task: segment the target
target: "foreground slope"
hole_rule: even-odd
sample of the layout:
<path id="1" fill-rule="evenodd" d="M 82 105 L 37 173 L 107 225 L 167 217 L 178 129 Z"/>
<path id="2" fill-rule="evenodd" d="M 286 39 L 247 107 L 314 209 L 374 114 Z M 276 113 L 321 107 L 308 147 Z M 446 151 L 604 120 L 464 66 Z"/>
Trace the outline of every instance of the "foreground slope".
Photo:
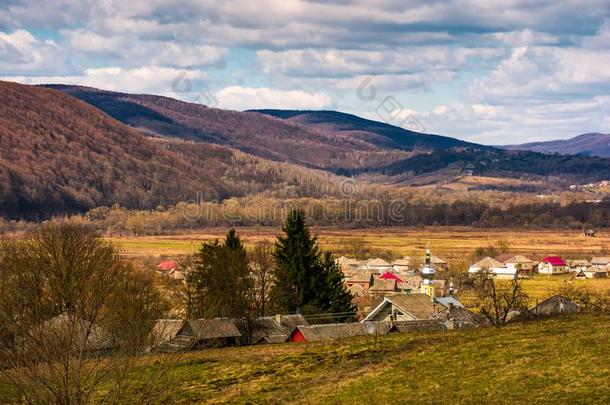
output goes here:
<path id="1" fill-rule="evenodd" d="M 205 200 L 217 200 L 277 189 L 282 190 L 302 186 L 310 195 L 323 188 L 332 176 L 303 168 L 265 160 L 222 145 L 149 137 L 119 122 L 98 109 L 74 97 L 52 89 L 5 82 L 0 82 L 0 215 L 11 217 L 45 218 L 55 214 L 88 210 L 94 206 L 119 204 L 129 208 L 149 208 L 193 199 L 199 194 Z"/>
<path id="2" fill-rule="evenodd" d="M 603 157 L 610 157 L 610 134 L 594 133 L 587 133 L 569 139 L 527 143 L 518 145 L 513 145 L 505 146 L 506 149 L 515 150 L 526 150 L 545 153 L 558 153 L 576 155 L 594 156 Z"/>
<path id="3" fill-rule="evenodd" d="M 341 341 L 257 346 L 199 351 L 186 355 L 164 379 L 164 388 L 159 402 L 172 403 L 423 403 L 608 403 L 610 399 L 609 381 L 610 377 L 610 315 L 581 315 L 573 317 L 511 325 L 500 329 L 493 328 L 448 332 L 390 334 L 378 339 L 364 337 Z M 11 402 L 18 398 L 6 381 L 0 381 L 0 401 Z M 158 362 L 175 361 L 173 356 L 159 356 Z"/>

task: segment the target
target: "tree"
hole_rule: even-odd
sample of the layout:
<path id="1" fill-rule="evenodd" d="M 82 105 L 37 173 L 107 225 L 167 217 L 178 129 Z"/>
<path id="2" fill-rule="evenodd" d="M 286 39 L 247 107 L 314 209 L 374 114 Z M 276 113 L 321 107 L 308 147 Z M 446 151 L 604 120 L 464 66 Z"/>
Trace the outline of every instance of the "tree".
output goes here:
<path id="1" fill-rule="evenodd" d="M 276 260 L 276 284 L 273 291 L 274 301 L 279 309 L 287 313 L 301 312 L 306 313 L 315 313 L 322 310 L 319 306 L 318 298 L 319 294 L 318 288 L 322 284 L 320 280 L 323 276 L 319 250 L 316 237 L 311 235 L 310 231 L 305 221 L 305 214 L 303 210 L 295 210 L 290 212 L 282 229 L 283 234 L 277 237 L 274 256 Z"/>
<path id="2" fill-rule="evenodd" d="M 300 312 L 307 314 L 342 312 L 352 312 L 351 295 L 345 290 L 342 274 L 332 254 L 326 253 L 322 256 L 318 246 L 316 237 L 312 236 L 306 223 L 304 211 L 296 210 L 290 213 L 283 228 L 283 235 L 279 235 L 276 243 L 275 256 L 277 268 L 276 273 L 276 282 L 273 291 L 274 300 L 280 309 L 287 313 Z"/>
<path id="3" fill-rule="evenodd" d="M 272 290 L 275 280 L 275 263 L 273 255 L 273 247 L 271 243 L 267 241 L 263 241 L 255 244 L 249 255 L 249 259 L 253 281 L 252 301 L 258 316 L 266 316 L 272 314 L 273 308 L 271 297 Z"/>
<path id="4" fill-rule="evenodd" d="M 67 404 L 91 402 L 99 386 L 104 383 L 105 399 L 116 402 L 124 395 L 140 395 L 141 400 L 150 401 L 150 387 L 135 387 L 134 369 L 137 358 L 141 370 L 146 359 L 136 357 L 151 346 L 151 331 L 157 319 L 163 316 L 165 305 L 150 276 L 138 272 L 122 259 L 114 246 L 95 236 L 88 228 L 64 222 L 58 225 L 45 225 L 22 240 L 5 240 L 0 247 L 0 357 L 0 373 L 18 389 L 26 402 Z"/>
<path id="5" fill-rule="evenodd" d="M 323 256 L 322 265 L 324 275 L 323 282 L 320 288 L 322 295 L 319 300 L 324 308 L 329 312 L 333 314 L 343 314 L 336 317 L 337 321 L 352 318 L 355 313 L 356 307 L 352 302 L 353 297 L 345 288 L 343 274 L 334 256 L 331 252 L 325 252 Z"/>
<path id="6" fill-rule="evenodd" d="M 506 323 L 511 312 L 521 312 L 527 309 L 528 296 L 523 291 L 520 279 L 508 280 L 497 280 L 491 272 L 487 269 L 481 269 L 475 276 L 474 283 L 475 299 L 476 305 L 479 309 L 480 314 L 492 324 L 498 326 Z"/>
<path id="7" fill-rule="evenodd" d="M 238 235 L 231 229 L 222 243 L 218 240 L 203 243 L 195 258 L 195 265 L 193 271 L 187 275 L 186 281 L 194 291 L 189 312 L 190 317 L 210 318 L 221 317 L 243 318 L 248 316 L 251 312 L 251 304 L 249 298 L 251 297 L 252 285 L 246 251 Z"/>

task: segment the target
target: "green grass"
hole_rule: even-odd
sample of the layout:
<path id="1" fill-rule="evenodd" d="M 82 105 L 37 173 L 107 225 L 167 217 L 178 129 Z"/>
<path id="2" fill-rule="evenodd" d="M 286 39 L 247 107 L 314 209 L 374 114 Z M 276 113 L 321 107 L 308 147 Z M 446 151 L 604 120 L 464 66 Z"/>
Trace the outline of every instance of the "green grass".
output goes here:
<path id="1" fill-rule="evenodd" d="M 378 341 L 365 337 L 333 342 L 304 343 L 204 350 L 190 354 L 180 362 L 165 380 L 167 388 L 159 402 L 184 404 L 191 403 L 414 403 L 610 403 L 610 315 L 584 315 L 512 325 L 501 329 L 489 328 L 462 331 L 398 334 L 390 334 Z M 157 362 L 163 362 L 165 356 L 159 356 Z"/>

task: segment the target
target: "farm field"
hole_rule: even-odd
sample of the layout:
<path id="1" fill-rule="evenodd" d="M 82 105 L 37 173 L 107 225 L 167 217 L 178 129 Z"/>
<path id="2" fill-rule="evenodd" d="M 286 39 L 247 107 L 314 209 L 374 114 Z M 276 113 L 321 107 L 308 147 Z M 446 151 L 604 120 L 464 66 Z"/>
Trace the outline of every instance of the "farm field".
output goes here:
<path id="1" fill-rule="evenodd" d="M 578 230 L 551 230 L 485 229 L 466 227 L 432 227 L 344 229 L 314 227 L 313 231 L 318 234 L 321 247 L 333 251 L 337 256 L 351 254 L 357 244 L 376 251 L 384 251 L 397 257 L 408 255 L 422 255 L 427 244 L 435 254 L 450 261 L 461 261 L 478 247 L 484 247 L 502 240 L 507 242 L 511 251 L 539 257 L 549 254 L 561 254 L 574 258 L 601 255 L 604 250 L 610 249 L 610 230 L 601 230 L 596 238 L 581 238 Z M 163 256 L 182 255 L 195 252 L 203 241 L 224 237 L 227 230 L 223 228 L 216 228 L 207 230 L 174 235 L 113 237 L 108 239 L 118 244 L 128 256 Z M 280 228 L 237 228 L 238 232 L 248 246 L 260 240 L 274 240 L 275 236 L 280 232 Z"/>
<path id="2" fill-rule="evenodd" d="M 510 325 L 501 329 L 487 328 L 460 331 L 399 334 L 390 334 L 378 339 L 363 337 L 331 342 L 299 343 L 205 350 L 187 354 L 165 378 L 163 394 L 159 402 L 180 404 L 197 403 L 514 403 L 609 403 L 610 353 L 610 315 L 581 315 L 572 317 Z M 0 385 L 0 401 L 12 402 L 7 386 Z"/>

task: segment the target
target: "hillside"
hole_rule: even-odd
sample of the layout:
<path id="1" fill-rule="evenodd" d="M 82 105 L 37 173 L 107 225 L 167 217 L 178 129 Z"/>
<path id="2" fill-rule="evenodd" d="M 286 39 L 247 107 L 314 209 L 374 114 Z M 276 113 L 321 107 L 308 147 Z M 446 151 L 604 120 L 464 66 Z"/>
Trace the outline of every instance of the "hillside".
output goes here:
<path id="1" fill-rule="evenodd" d="M 0 83 L 0 213 L 9 217 L 47 218 L 53 215 L 86 210 L 96 206 L 119 204 L 129 208 L 148 208 L 195 199 L 199 192 L 203 200 L 215 200 L 276 189 L 281 191 L 301 186 L 304 192 L 312 194 L 328 192 L 327 184 L 333 180 L 331 175 L 285 164 L 268 161 L 225 146 L 171 139 L 151 138 L 115 120 L 89 104 L 56 90 L 4 82 Z"/>
<path id="2" fill-rule="evenodd" d="M 166 377 L 160 402 L 184 404 L 191 403 L 404 403 L 608 403 L 610 399 L 608 385 L 610 366 L 606 360 L 610 355 L 610 317 L 606 315 L 582 315 L 576 317 L 517 324 L 499 329 L 489 328 L 451 332 L 389 334 L 378 339 L 361 337 L 342 341 L 286 344 L 203 350 L 185 356 Z M 14 402 L 16 394 L 11 391 L 8 384 L 0 382 L 0 401 Z M 171 356 L 159 356 L 159 362 L 176 360 Z M 139 379 L 147 374 L 137 373 Z"/>
<path id="3" fill-rule="evenodd" d="M 556 153 L 576 155 L 604 157 L 610 157 L 610 134 L 594 133 L 587 133 L 569 139 L 527 143 L 518 145 L 513 145 L 503 146 L 504 148 L 512 150 L 526 150 L 544 153 Z"/>

